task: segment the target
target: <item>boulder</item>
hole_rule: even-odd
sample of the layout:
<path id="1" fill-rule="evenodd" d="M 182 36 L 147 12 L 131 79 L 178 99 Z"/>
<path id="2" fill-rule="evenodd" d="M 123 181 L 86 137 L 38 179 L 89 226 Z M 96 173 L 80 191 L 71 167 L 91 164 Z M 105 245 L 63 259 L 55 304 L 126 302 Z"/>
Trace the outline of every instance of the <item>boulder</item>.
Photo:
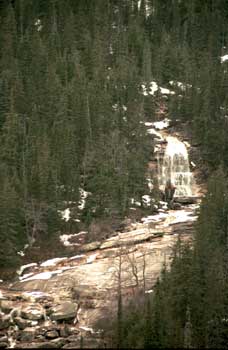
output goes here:
<path id="1" fill-rule="evenodd" d="M 174 198 L 174 202 L 182 204 L 194 204 L 198 202 L 198 197 L 194 196 L 186 196 L 184 197 L 176 197 Z"/>
<path id="2" fill-rule="evenodd" d="M 2 312 L 7 313 L 9 313 L 12 309 L 13 311 L 14 306 L 13 302 L 8 300 L 1 300 L 0 306 L 2 311 Z"/>
<path id="3" fill-rule="evenodd" d="M 44 314 L 44 311 L 41 306 L 40 308 L 38 305 L 33 304 L 24 308 L 21 312 L 21 316 L 26 319 L 33 320 L 39 320 L 43 318 Z"/>
<path id="4" fill-rule="evenodd" d="M 10 325 L 10 316 L 6 315 L 4 315 L 0 317 L 0 330 L 8 328 Z"/>
<path id="5" fill-rule="evenodd" d="M 103 243 L 100 247 L 101 250 L 106 249 L 119 247 L 121 245 L 120 240 L 114 239 L 112 240 L 108 240 Z"/>
<path id="6" fill-rule="evenodd" d="M 20 317 L 15 317 L 14 320 L 15 324 L 17 325 L 20 330 L 23 330 L 28 327 L 31 326 L 31 321 L 23 319 Z"/>
<path id="7" fill-rule="evenodd" d="M 8 341 L 8 337 L 6 336 L 1 336 L 0 338 L 0 342 L 7 342 Z"/>
<path id="8" fill-rule="evenodd" d="M 54 339 L 59 337 L 59 332 L 58 334 L 57 330 L 52 329 L 54 330 L 49 330 L 45 333 L 45 337 L 49 339 Z"/>
<path id="9" fill-rule="evenodd" d="M 71 303 L 73 302 L 66 301 L 56 306 L 51 309 L 52 312 L 50 316 L 51 319 L 57 321 L 66 320 L 71 319 L 76 317 L 77 313 L 78 305 L 75 303 Z"/>
<path id="10" fill-rule="evenodd" d="M 39 342 L 43 341 L 42 342 L 46 341 L 46 340 L 45 336 L 44 336 L 40 334 L 37 334 L 39 335 L 35 335 L 37 336 L 35 337 L 37 341 L 41 341 Z"/>
<path id="11" fill-rule="evenodd" d="M 101 242 L 97 241 L 93 242 L 92 242 L 84 245 L 80 247 L 80 250 L 83 252 L 87 252 L 99 249 L 101 244 Z"/>
<path id="12" fill-rule="evenodd" d="M 8 343 L 6 342 L 0 342 L 0 347 L 1 349 L 6 348 L 8 347 Z"/>
<path id="13" fill-rule="evenodd" d="M 32 342 L 34 340 L 36 331 L 33 327 L 28 327 L 24 329 L 18 336 L 19 340 L 25 342 Z"/>
<path id="14" fill-rule="evenodd" d="M 78 342 L 76 341 L 80 340 L 80 335 L 78 334 L 79 335 L 76 334 L 74 335 L 72 335 L 67 338 L 68 341 L 72 343 L 74 342 Z"/>
<path id="15" fill-rule="evenodd" d="M 61 348 L 69 341 L 65 338 L 58 338 L 50 340 L 50 343 L 54 345 L 55 345 L 56 348 Z"/>
<path id="16" fill-rule="evenodd" d="M 71 332 L 68 326 L 66 325 L 65 324 L 63 328 L 60 328 L 60 337 L 64 337 L 62 338 L 68 337 L 71 333 Z"/>

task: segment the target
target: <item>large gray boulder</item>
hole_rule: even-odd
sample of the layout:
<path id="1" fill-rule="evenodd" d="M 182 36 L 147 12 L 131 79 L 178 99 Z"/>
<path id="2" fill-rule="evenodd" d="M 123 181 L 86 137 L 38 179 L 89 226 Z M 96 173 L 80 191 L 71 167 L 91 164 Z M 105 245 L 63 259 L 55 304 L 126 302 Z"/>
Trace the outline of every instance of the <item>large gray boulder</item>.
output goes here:
<path id="1" fill-rule="evenodd" d="M 71 319 L 76 317 L 77 313 L 78 305 L 69 301 L 66 301 L 56 306 L 52 307 L 51 312 L 52 312 L 50 316 L 51 319 L 56 321 L 65 320 Z"/>

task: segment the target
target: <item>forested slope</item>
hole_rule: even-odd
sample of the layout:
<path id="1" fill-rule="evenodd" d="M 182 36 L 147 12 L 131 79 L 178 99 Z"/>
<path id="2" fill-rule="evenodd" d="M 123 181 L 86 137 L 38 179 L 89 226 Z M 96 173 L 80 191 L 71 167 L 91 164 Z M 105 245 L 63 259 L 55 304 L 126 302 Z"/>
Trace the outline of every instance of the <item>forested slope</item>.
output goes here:
<path id="1" fill-rule="evenodd" d="M 200 144 L 204 161 L 211 171 L 223 166 L 226 175 L 228 162 L 227 151 L 228 122 L 227 116 L 227 61 L 221 62 L 221 56 L 226 54 L 228 10 L 226 1 L 177 1 L 141 0 L 80 0 L 54 1 L 6 0 L 1 2 L 0 23 L 0 159 L 0 213 L 1 267 L 16 263 L 17 251 L 40 237 L 45 240 L 58 232 L 77 230 L 77 222 L 73 219 L 79 219 L 88 226 L 93 219 L 121 217 L 127 214 L 133 198 L 140 201 L 143 194 L 148 192 L 145 174 L 151 150 L 151 144 L 143 122 L 156 119 L 156 109 L 160 106 L 162 97 L 159 91 L 153 95 L 142 93 L 141 83 L 149 87 L 150 81 L 156 81 L 158 85 L 173 89 L 175 94 L 169 96 L 166 102 L 171 119 L 189 122 L 196 143 Z M 60 211 L 71 206 L 71 222 L 64 223 Z M 83 210 L 78 209 L 82 190 L 89 193 Z"/>

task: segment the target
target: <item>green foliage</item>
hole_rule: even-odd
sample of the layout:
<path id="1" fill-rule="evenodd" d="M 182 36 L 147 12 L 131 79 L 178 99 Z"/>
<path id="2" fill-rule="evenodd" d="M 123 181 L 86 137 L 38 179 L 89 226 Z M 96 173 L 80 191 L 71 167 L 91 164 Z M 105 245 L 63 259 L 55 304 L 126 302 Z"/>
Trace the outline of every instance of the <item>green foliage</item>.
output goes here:
<path id="1" fill-rule="evenodd" d="M 167 100 L 171 117 L 191 122 L 196 140 L 201 144 L 203 158 L 213 171 L 221 165 L 228 166 L 227 149 L 227 72 L 226 65 L 221 65 L 219 57 L 227 44 L 228 32 L 227 28 L 228 8 L 225 0 L 215 2 L 192 0 L 187 2 L 183 0 L 164 1 L 156 0 L 141 1 L 139 6 L 137 0 L 68 0 L 44 1 L 17 0 L 1 2 L 0 35 L 0 131 L 1 165 L 4 170 L 2 188 L 10 183 L 23 209 L 22 222 L 27 223 L 14 235 L 23 236 L 22 241 L 45 232 L 48 237 L 61 227 L 58 214 L 54 215 L 55 210 L 62 209 L 62 201 L 74 203 L 76 211 L 80 198 L 79 187 L 91 192 L 81 217 L 88 223 L 94 218 L 126 215 L 132 197 L 139 201 L 146 190 L 145 173 L 151 147 L 142 121 L 155 119 L 155 112 L 159 97 L 144 96 L 139 93 L 141 84 L 155 80 L 163 86 L 170 87 L 169 81 L 179 81 L 186 85 L 185 89 L 173 87 L 176 93 Z M 55 218 L 49 228 L 49 219 L 51 215 Z"/>
<path id="2" fill-rule="evenodd" d="M 138 89 L 141 79 L 145 33 L 143 15 L 133 9 L 129 2 L 124 3 L 112 1 L 47 1 L 39 0 L 32 4 L 30 0 L 15 0 L 1 5 L 0 35 L 1 42 L 0 55 L 0 129 L 1 165 L 3 169 L 1 195 L 11 188 L 19 203 L 18 216 L 13 214 L 10 222 L 2 220 L 1 239 L 6 242 L 0 256 L 1 258 L 5 249 L 9 257 L 13 257 L 17 249 L 26 241 L 32 243 L 41 237 L 49 238 L 64 226 L 59 217 L 58 210 L 62 209 L 63 203 L 70 203 L 75 214 L 80 200 L 80 187 L 91 192 L 81 218 L 89 223 L 93 217 L 124 215 L 128 210 L 130 199 L 133 195 L 140 199 L 145 187 L 145 174 L 148 157 L 148 149 L 144 140 L 147 131 L 138 123 L 145 118 L 142 112 L 143 98 L 139 99 Z M 145 53 L 146 71 L 150 72 L 150 44 L 147 39 L 147 49 Z M 13 211 L 13 205 L 10 198 L 3 201 L 6 210 Z"/>

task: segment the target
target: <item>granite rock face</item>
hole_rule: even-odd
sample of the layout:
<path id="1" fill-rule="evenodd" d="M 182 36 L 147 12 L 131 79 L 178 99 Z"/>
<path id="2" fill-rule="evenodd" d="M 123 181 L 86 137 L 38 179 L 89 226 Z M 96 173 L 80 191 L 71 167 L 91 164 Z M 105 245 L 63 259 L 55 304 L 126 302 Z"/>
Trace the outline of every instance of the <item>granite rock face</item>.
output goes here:
<path id="1" fill-rule="evenodd" d="M 172 248 L 179 235 L 184 240 L 190 240 L 194 226 L 196 205 L 192 205 L 180 210 L 171 210 L 143 218 L 141 222 L 135 224 L 133 230 L 119 233 L 115 236 L 105 240 L 94 250 L 87 250 L 88 246 L 83 250 L 83 254 L 54 262 L 48 266 L 41 264 L 35 267 L 30 278 L 23 278 L 12 285 L 10 289 L 2 290 L 3 297 L 1 301 L 0 331 L 2 347 L 9 347 L 13 345 L 19 348 L 61 348 L 70 349 L 83 347 L 92 348 L 106 347 L 102 342 L 102 334 L 95 330 L 94 326 L 98 320 L 102 320 L 108 313 L 116 313 L 118 289 L 118 274 L 121 259 L 121 272 L 122 278 L 121 283 L 123 298 L 123 302 L 127 302 L 135 292 L 142 290 L 147 291 L 153 286 L 160 274 L 164 261 L 169 264 L 172 257 Z"/>

